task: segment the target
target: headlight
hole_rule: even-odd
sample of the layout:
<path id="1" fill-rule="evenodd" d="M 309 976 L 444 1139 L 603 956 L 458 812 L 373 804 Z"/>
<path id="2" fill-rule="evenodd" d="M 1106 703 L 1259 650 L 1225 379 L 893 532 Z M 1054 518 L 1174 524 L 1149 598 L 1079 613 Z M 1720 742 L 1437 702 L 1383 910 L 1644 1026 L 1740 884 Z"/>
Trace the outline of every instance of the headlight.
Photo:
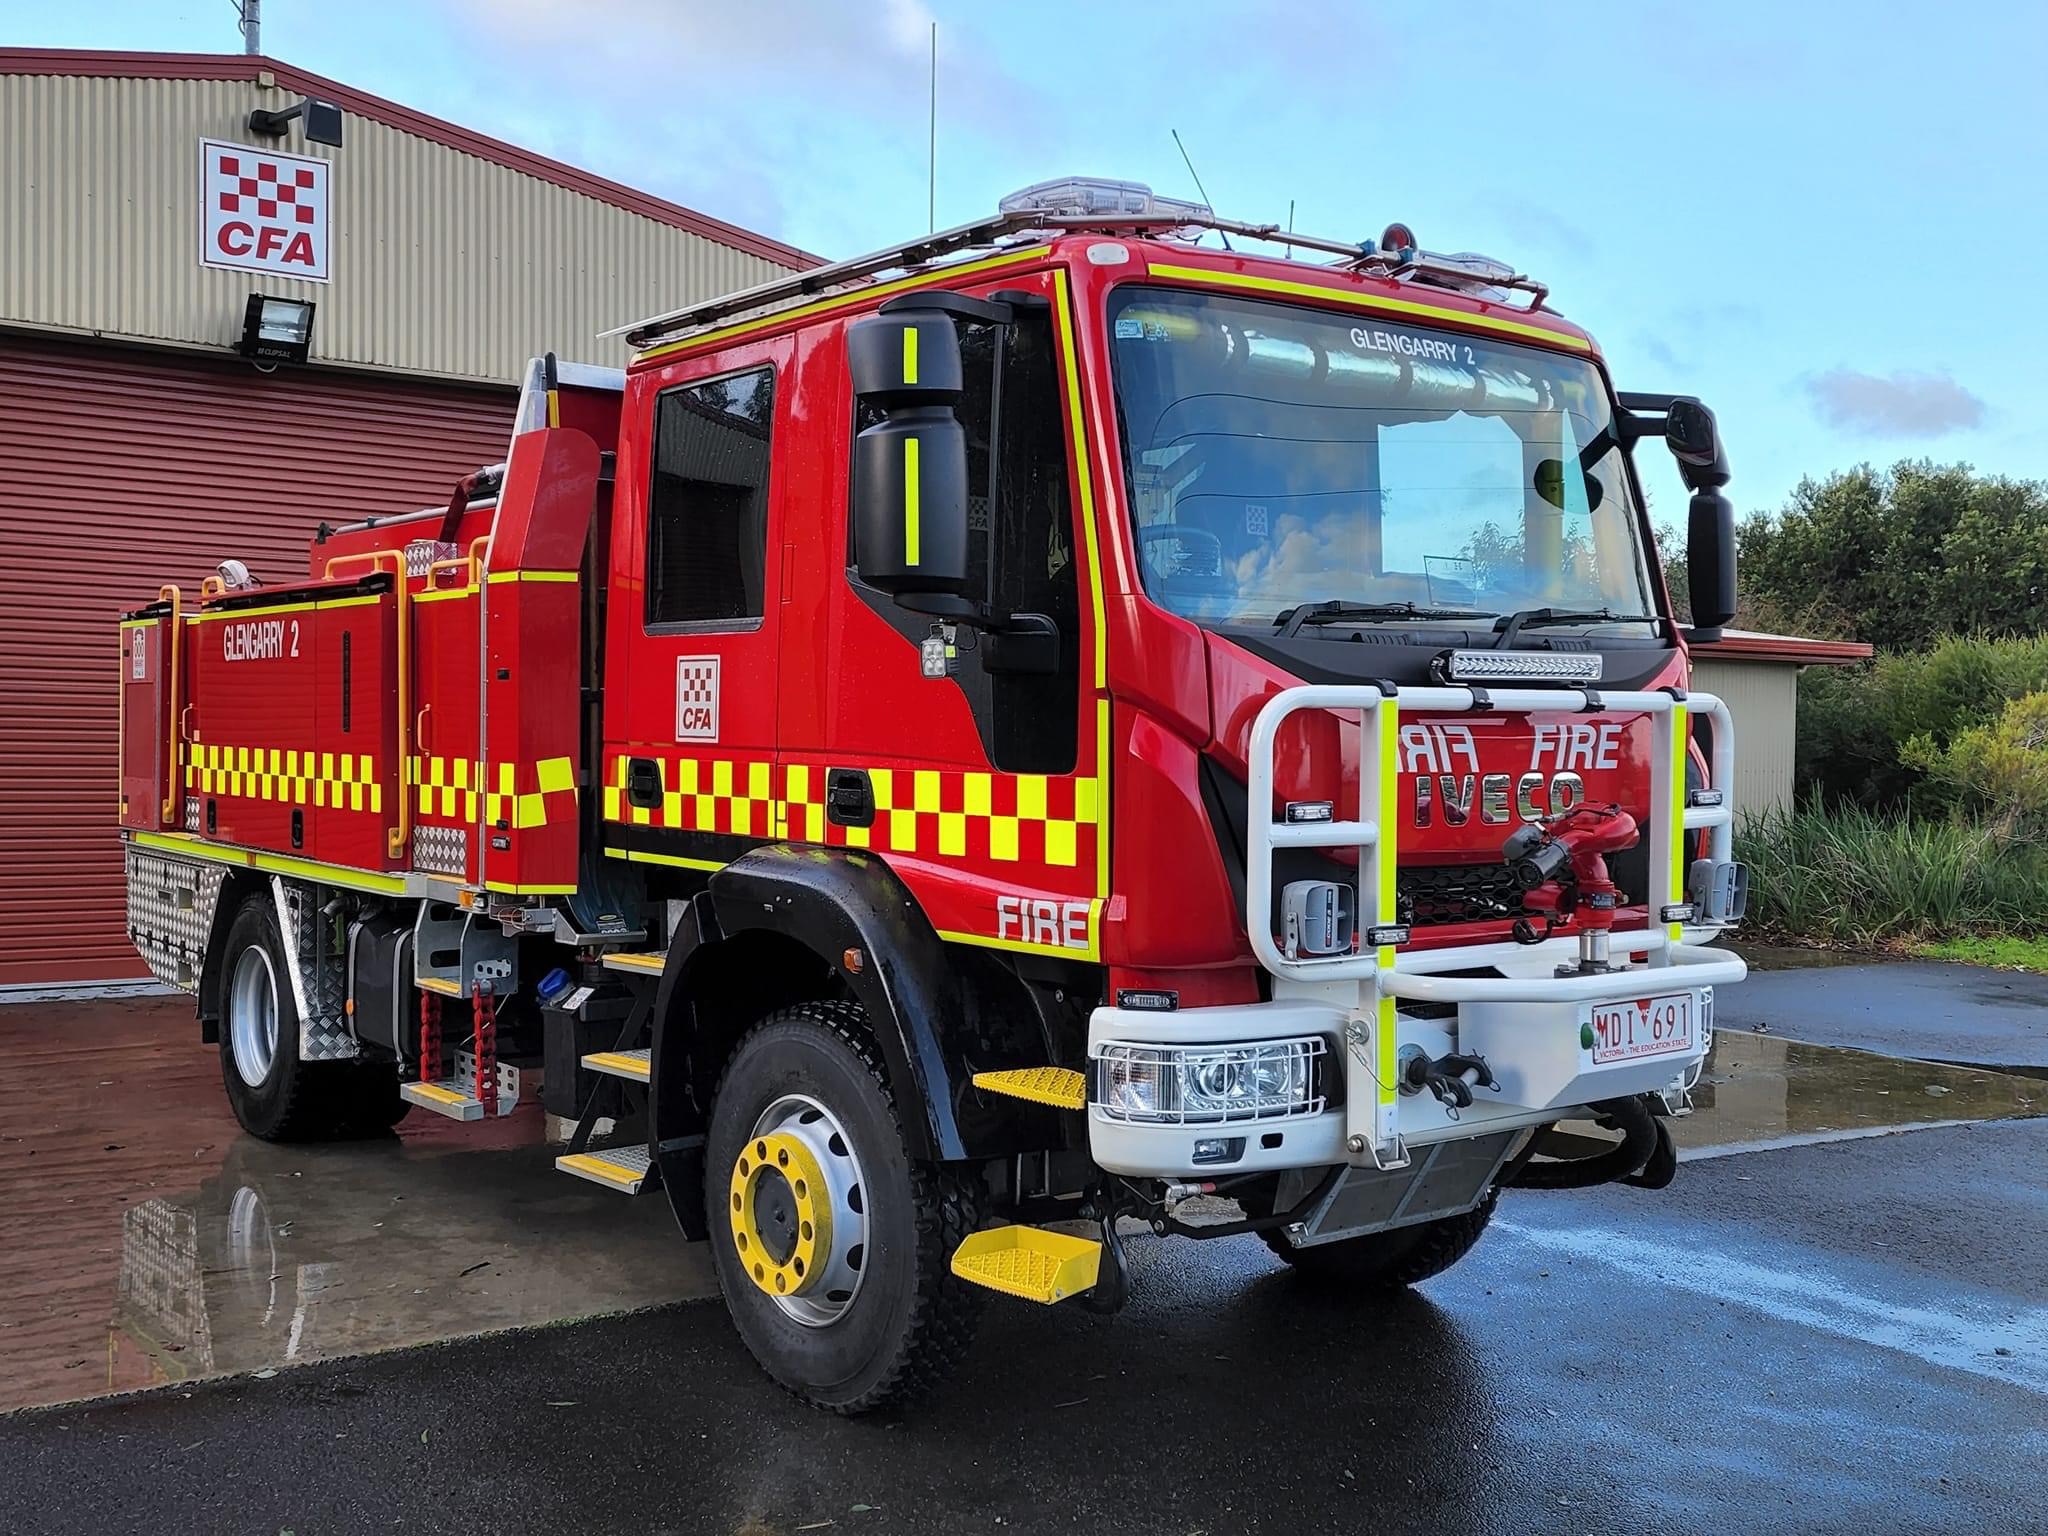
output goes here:
<path id="1" fill-rule="evenodd" d="M 1227 1121 L 1318 1113 L 1326 1102 L 1317 1085 L 1317 1062 L 1328 1050 L 1322 1037 L 1285 1040 L 1186 1046 L 1106 1042 L 1097 1057 L 1095 1104 L 1114 1119 L 1172 1123 Z"/>

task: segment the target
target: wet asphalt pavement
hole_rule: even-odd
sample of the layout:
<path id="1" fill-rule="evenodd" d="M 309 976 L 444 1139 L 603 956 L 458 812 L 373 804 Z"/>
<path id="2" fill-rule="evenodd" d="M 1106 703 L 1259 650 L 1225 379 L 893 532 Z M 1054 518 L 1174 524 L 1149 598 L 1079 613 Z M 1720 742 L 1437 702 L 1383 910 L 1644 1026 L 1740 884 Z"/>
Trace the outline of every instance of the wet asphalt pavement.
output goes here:
<path id="1" fill-rule="evenodd" d="M 743 1533 L 1045 1531 L 1848 1532 L 2048 1530 L 2048 1122 L 2034 1119 L 1764 1151 L 1687 1163 L 1672 1190 L 1513 1194 L 1471 1258 L 1418 1293 L 1384 1302 L 1324 1296 L 1302 1286 L 1250 1239 L 1133 1245 L 1136 1299 L 1117 1320 L 992 1300 L 983 1332 L 952 1385 L 925 1406 L 887 1418 L 840 1422 L 799 1407 L 753 1369 L 715 1305 L 685 1306 L 0 1417 L 0 1528 L 10 1532 L 650 1531 Z"/>
<path id="2" fill-rule="evenodd" d="M 1764 952 L 1765 968 L 1753 968 L 1743 984 L 1722 990 L 1717 999 L 1717 1026 L 1724 1030 L 1769 1027 L 1802 1041 L 1905 1057 L 2015 1069 L 2048 1070 L 2048 976 L 1939 962 L 1846 963 L 1822 950 Z"/>

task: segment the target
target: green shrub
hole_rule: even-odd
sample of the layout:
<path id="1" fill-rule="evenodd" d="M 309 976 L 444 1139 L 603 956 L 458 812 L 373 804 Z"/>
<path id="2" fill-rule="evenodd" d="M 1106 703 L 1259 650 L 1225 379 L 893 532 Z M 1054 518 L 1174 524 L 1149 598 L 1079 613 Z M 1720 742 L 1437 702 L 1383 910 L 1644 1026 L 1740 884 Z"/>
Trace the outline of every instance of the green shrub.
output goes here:
<path id="1" fill-rule="evenodd" d="M 1769 931 L 1829 942 L 1867 943 L 1894 938 L 1936 939 L 1974 935 L 2048 932 L 2048 845 L 2008 837 L 1998 826 L 1962 817 L 1919 817 L 1846 805 L 1828 806 L 1816 800 L 1796 810 L 1767 813 L 1744 822 L 1736 851 L 1750 866 L 1750 921 Z"/>
<path id="2" fill-rule="evenodd" d="M 1949 796 L 1958 808 L 1986 815 L 2008 838 L 2048 822 L 2048 693 L 2031 693 L 2008 702 L 1994 723 L 1961 729 L 1945 745 L 1926 733 L 1910 738 L 1900 751 L 1903 764 L 1925 775 L 1934 791 Z"/>
<path id="3" fill-rule="evenodd" d="M 2048 637 L 1995 639 L 1953 635 L 1926 652 L 1884 654 L 1860 668 L 1810 668 L 1800 678 L 1794 774 L 1803 794 L 1818 787 L 1828 799 L 1872 807 L 1902 806 L 1929 771 L 1918 761 L 1905 759 L 1906 743 L 1923 737 L 1938 756 L 1962 732 L 1992 723 L 2012 699 L 2048 690 Z"/>

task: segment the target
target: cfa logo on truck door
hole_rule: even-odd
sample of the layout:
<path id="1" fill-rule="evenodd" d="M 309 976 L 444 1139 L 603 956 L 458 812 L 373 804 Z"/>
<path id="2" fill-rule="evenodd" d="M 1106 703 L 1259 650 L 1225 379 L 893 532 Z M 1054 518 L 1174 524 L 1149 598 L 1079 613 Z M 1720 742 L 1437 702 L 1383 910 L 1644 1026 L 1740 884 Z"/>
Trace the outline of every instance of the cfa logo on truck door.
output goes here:
<path id="1" fill-rule="evenodd" d="M 719 680 L 720 658 L 716 656 L 687 656 L 678 658 L 676 690 L 676 739 L 715 741 L 719 738 Z"/>
<path id="2" fill-rule="evenodd" d="M 202 263 L 208 266 L 261 272 L 321 282 L 328 281 L 328 194 L 331 165 L 325 160 L 253 149 L 245 145 L 202 139 L 200 145 L 202 168 Z"/>

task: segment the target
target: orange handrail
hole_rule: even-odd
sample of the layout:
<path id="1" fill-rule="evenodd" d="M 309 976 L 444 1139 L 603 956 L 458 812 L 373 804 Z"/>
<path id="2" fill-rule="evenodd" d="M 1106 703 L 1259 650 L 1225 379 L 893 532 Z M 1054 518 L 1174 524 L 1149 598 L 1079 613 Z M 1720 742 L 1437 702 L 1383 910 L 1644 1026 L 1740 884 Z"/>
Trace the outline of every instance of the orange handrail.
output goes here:
<path id="1" fill-rule="evenodd" d="M 396 860 L 407 856 L 412 828 L 413 803 L 406 772 L 411 754 L 411 688 L 409 595 L 403 550 L 375 550 L 337 556 L 327 562 L 323 575 L 333 579 L 337 566 L 368 560 L 371 571 L 385 569 L 387 560 L 393 573 L 396 596 L 397 650 L 397 758 L 396 791 L 399 819 L 387 837 L 387 854 Z"/>
<path id="2" fill-rule="evenodd" d="M 182 596 L 179 586 L 167 584 L 160 587 L 158 598 L 170 601 L 170 671 L 166 731 L 167 756 L 166 791 L 161 807 L 161 818 L 174 827 L 179 824 L 178 808 L 183 797 L 183 768 L 179 752 L 179 738 L 183 715 L 181 686 L 182 632 Z"/>

